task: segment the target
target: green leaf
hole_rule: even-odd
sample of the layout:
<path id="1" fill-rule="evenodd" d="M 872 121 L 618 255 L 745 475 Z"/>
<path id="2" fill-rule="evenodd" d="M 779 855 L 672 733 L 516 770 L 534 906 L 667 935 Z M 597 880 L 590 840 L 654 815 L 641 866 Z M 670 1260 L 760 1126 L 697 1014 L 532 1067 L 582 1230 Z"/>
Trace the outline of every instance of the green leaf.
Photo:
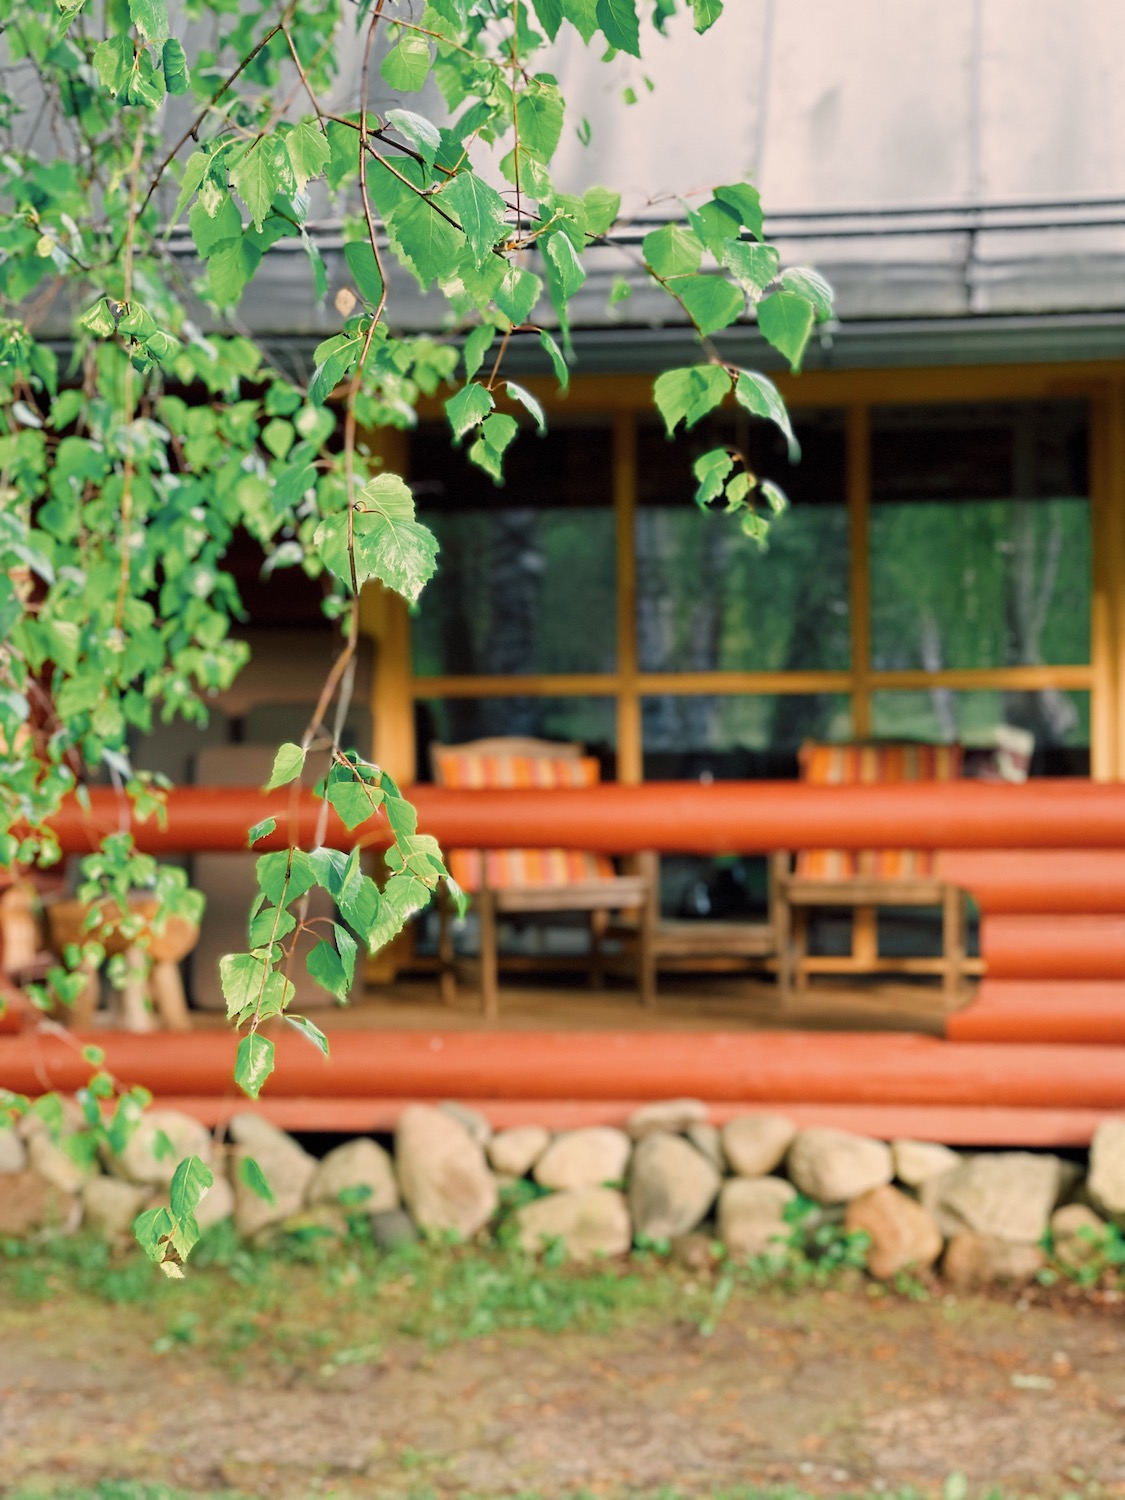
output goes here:
<path id="1" fill-rule="evenodd" d="M 369 240 L 348 242 L 344 248 L 345 259 L 360 294 L 371 307 L 378 307 L 383 295 L 383 282 L 373 248 Z"/>
<path id="2" fill-rule="evenodd" d="M 252 917 L 249 924 L 249 941 L 252 948 L 259 948 L 280 941 L 296 928 L 296 919 L 292 912 L 267 905 Z M 265 975 L 261 993 L 263 1001 L 277 975 L 271 971 Z M 275 1009 L 271 1001 L 270 1009 Z"/>
<path id="3" fill-rule="evenodd" d="M 514 418 L 505 413 L 494 413 L 481 424 L 479 439 L 470 446 L 467 455 L 469 460 L 489 473 L 498 484 L 502 479 L 502 456 L 517 434 L 518 425 Z"/>
<path id="4" fill-rule="evenodd" d="M 667 431 L 670 437 L 682 419 L 690 427 L 720 403 L 731 390 L 730 377 L 722 366 L 709 364 L 663 372 L 654 382 L 654 399 L 665 421 Z"/>
<path id="5" fill-rule="evenodd" d="M 694 28 L 697 33 L 701 34 L 707 31 L 721 15 L 723 10 L 723 0 L 691 0 Z"/>
<path id="6" fill-rule="evenodd" d="M 480 369 L 485 356 L 495 337 L 495 330 L 490 324 L 482 324 L 472 330 L 466 338 L 463 353 L 466 379 L 471 380 Z"/>
<path id="7" fill-rule="evenodd" d="M 461 439 L 464 434 L 484 420 L 494 407 L 494 399 L 489 391 L 478 382 L 470 382 L 445 403 L 445 408 L 455 439 Z"/>
<path id="8" fill-rule="evenodd" d="M 347 998 L 349 985 L 342 963 L 334 945 L 326 940 L 321 940 L 309 952 L 306 959 L 306 966 L 311 979 L 342 1002 Z"/>
<path id="9" fill-rule="evenodd" d="M 568 236 L 558 232 L 547 237 L 542 247 L 545 258 L 553 273 L 553 285 L 563 302 L 568 301 L 586 280 L 586 273 Z"/>
<path id="10" fill-rule="evenodd" d="M 327 269 L 320 251 L 303 226 L 300 233 L 301 242 L 313 272 L 315 297 L 318 301 L 322 301 L 327 294 L 328 286 Z"/>
<path id="11" fill-rule="evenodd" d="M 173 223 L 178 221 L 189 200 L 198 190 L 206 176 L 212 160 L 204 151 L 195 151 L 188 159 L 184 169 L 179 197 L 172 218 Z"/>
<path id="12" fill-rule="evenodd" d="M 169 21 L 166 0 L 128 0 L 130 17 L 133 24 L 147 41 L 161 41 L 169 36 Z"/>
<path id="13" fill-rule="evenodd" d="M 132 41 L 128 36 L 113 36 L 95 47 L 93 58 L 94 66 L 102 85 L 116 96 L 122 95 L 126 90 L 135 59 L 135 53 Z"/>
<path id="14" fill-rule="evenodd" d="M 540 346 L 547 354 L 551 362 L 556 379 L 561 389 L 565 392 L 569 385 L 569 369 L 561 349 L 551 333 L 546 330 L 540 330 L 539 337 Z"/>
<path id="15" fill-rule="evenodd" d="M 507 233 L 506 217 L 507 207 L 501 195 L 470 170 L 465 169 L 458 173 L 441 192 L 441 200 L 457 214 L 468 242 L 479 263 Z"/>
<path id="16" fill-rule="evenodd" d="M 181 1222 L 188 1217 L 193 1218 L 204 1194 L 213 1185 L 214 1177 L 209 1167 L 198 1156 L 189 1156 L 180 1161 L 175 1170 L 170 1187 L 170 1206 L 173 1216 Z"/>
<path id="17" fill-rule="evenodd" d="M 389 109 L 386 114 L 386 121 L 415 147 L 428 165 L 432 166 L 435 157 L 441 146 L 441 134 L 439 128 L 426 117 L 406 109 Z"/>
<path id="18" fill-rule="evenodd" d="M 380 894 L 373 880 L 368 876 L 363 876 L 340 892 L 336 900 L 341 913 L 349 925 L 365 944 L 378 918 L 381 902 Z"/>
<path id="19" fill-rule="evenodd" d="M 300 776 L 304 768 L 306 752 L 300 745 L 290 742 L 283 743 L 276 753 L 270 778 L 264 790 L 270 791 L 288 783 Z"/>
<path id="20" fill-rule="evenodd" d="M 562 6 L 565 17 L 572 22 L 581 35 L 583 42 L 588 44 L 600 25 L 597 14 L 597 0 L 562 0 Z"/>
<path id="21" fill-rule="evenodd" d="M 834 315 L 834 295 L 831 287 L 827 281 L 817 273 L 807 268 L 791 268 L 784 271 L 781 276 L 782 287 L 809 300 L 813 306 L 816 322 L 829 321 Z"/>
<path id="22" fill-rule="evenodd" d="M 236 1055 L 234 1074 L 236 1084 L 251 1098 L 257 1098 L 274 1067 L 275 1049 L 273 1042 L 254 1031 L 246 1035 L 239 1044 Z"/>
<path id="23" fill-rule="evenodd" d="M 692 231 L 679 224 L 671 224 L 645 235 L 642 245 L 643 253 L 646 261 L 656 275 L 662 279 L 697 272 L 702 259 L 703 247 L 698 238 Z"/>
<path id="24" fill-rule="evenodd" d="M 610 45 L 636 57 L 640 58 L 639 25 L 636 8 L 636 0 L 597 0 L 596 12 L 598 23 Z"/>
<path id="25" fill-rule="evenodd" d="M 733 240 L 727 240 L 722 247 L 721 262 L 731 272 L 745 289 L 752 294 L 762 291 L 777 276 L 780 262 L 780 255 L 774 246 Z"/>
<path id="26" fill-rule="evenodd" d="M 246 285 L 256 270 L 261 258 L 260 252 L 244 237 L 218 245 L 207 261 L 208 285 L 213 299 L 220 307 L 229 307 L 237 304 Z"/>
<path id="27" fill-rule="evenodd" d="M 554 41 L 560 28 L 563 17 L 563 9 L 562 0 L 532 0 L 532 5 L 538 20 L 549 40 Z"/>
<path id="28" fill-rule="evenodd" d="M 189 80 L 186 55 L 182 44 L 174 38 L 168 38 L 163 47 L 162 54 L 162 65 L 166 88 L 169 95 L 178 96 L 187 92 Z"/>
<path id="29" fill-rule="evenodd" d="M 331 151 L 326 135 L 311 119 L 299 121 L 284 137 L 284 144 L 298 189 L 303 191 L 308 181 L 318 177 L 323 173 L 330 159 Z"/>
<path id="30" fill-rule="evenodd" d="M 436 568 L 437 542 L 431 532 L 414 520 L 414 502 L 408 486 L 396 475 L 384 474 L 369 482 L 361 491 L 353 516 L 355 573 L 358 586 L 375 576 L 413 603 Z M 326 567 L 350 586 L 351 566 L 348 554 L 346 514 L 338 514 L 322 521 L 313 538 Z"/>
<path id="31" fill-rule="evenodd" d="M 763 336 L 788 360 L 793 371 L 798 369 L 814 325 L 815 311 L 813 304 L 806 297 L 790 291 L 780 291 L 763 298 L 757 305 L 758 324 Z"/>
<path id="32" fill-rule="evenodd" d="M 546 422 L 542 406 L 534 396 L 523 387 L 513 382 L 507 382 L 505 389 L 509 398 L 521 404 L 528 411 L 535 421 L 539 432 L 546 432 Z"/>
<path id="33" fill-rule="evenodd" d="M 255 1006 L 263 990 L 269 966 L 261 956 L 253 953 L 223 955 L 219 963 L 221 991 L 227 1004 L 228 1019 L 235 1016 L 246 1007 Z"/>
<path id="34" fill-rule="evenodd" d="M 269 1182 L 258 1163 L 252 1156 L 242 1156 L 238 1164 L 238 1171 L 240 1179 L 247 1188 L 259 1198 L 271 1206 L 275 1206 L 276 1202 L 275 1196 Z"/>
<path id="35" fill-rule="evenodd" d="M 271 144 L 264 138 L 250 143 L 230 171 L 231 182 L 250 212 L 256 228 L 260 229 L 282 182 Z"/>
<path id="36" fill-rule="evenodd" d="M 309 400 L 316 406 L 322 405 L 342 379 L 351 372 L 359 356 L 362 345 L 363 335 L 357 334 L 339 334 L 321 344 L 314 353 L 316 367 L 308 389 Z"/>
<path id="37" fill-rule="evenodd" d="M 175 1233 L 177 1225 L 169 1207 L 159 1207 L 143 1211 L 136 1217 L 133 1227 L 134 1237 L 148 1258 L 157 1263 L 163 1262 L 166 1251 L 166 1245 Z"/>
<path id="38" fill-rule="evenodd" d="M 297 1015 L 286 1015 L 285 1020 L 317 1047 L 326 1058 L 329 1054 L 329 1044 L 326 1036 L 313 1022 L 306 1017 Z"/>
<path id="39" fill-rule="evenodd" d="M 516 104 L 516 116 L 521 147 L 534 153 L 545 163 L 554 155 L 560 137 L 564 120 L 564 105 L 558 85 L 550 77 L 538 76 L 531 80 L 527 90 L 518 96 Z"/>
<path id="40" fill-rule="evenodd" d="M 674 279 L 668 286 L 680 298 L 700 333 L 705 336 L 724 328 L 736 320 L 745 309 L 745 297 L 741 290 L 718 274 L 709 274 Z"/>
<path id="41" fill-rule="evenodd" d="M 425 38 L 415 33 L 407 33 L 387 54 L 382 63 L 380 72 L 391 89 L 407 92 L 414 92 L 422 88 L 430 70 L 431 64 L 430 46 Z"/>
<path id="42" fill-rule="evenodd" d="M 383 801 L 383 794 L 379 789 L 355 778 L 330 781 L 326 790 L 327 800 L 348 829 L 352 830 L 372 817 Z"/>
<path id="43" fill-rule="evenodd" d="M 739 216 L 740 222 L 760 241 L 764 236 L 764 226 L 759 193 L 752 185 L 744 183 L 721 186 L 714 189 L 714 197 L 722 204 L 727 205 Z"/>
<path id="44" fill-rule="evenodd" d="M 542 281 L 534 273 L 509 263 L 499 287 L 494 294 L 494 300 L 497 307 L 510 321 L 515 328 L 526 322 L 539 299 L 542 289 Z"/>
<path id="45" fill-rule="evenodd" d="M 788 509 L 789 503 L 784 491 L 772 481 L 762 480 L 759 484 L 759 488 L 762 495 L 766 500 L 774 514 L 780 514 Z"/>
<path id="46" fill-rule="evenodd" d="M 730 453 L 725 449 L 714 449 L 703 454 L 693 463 L 692 470 L 698 484 L 694 497 L 695 503 L 701 507 L 706 507 L 710 501 L 722 494 L 725 481 L 733 466 L 734 461 Z"/>
<path id="47" fill-rule="evenodd" d="M 773 421 L 787 438 L 790 462 L 797 462 L 800 457 L 800 448 L 792 429 L 788 412 L 781 396 L 774 385 L 764 376 L 755 372 L 739 370 L 735 387 L 735 397 L 739 404 L 754 415 Z"/>
<path id="48" fill-rule="evenodd" d="M 387 218 L 387 227 L 393 245 L 424 288 L 445 272 L 457 256 L 461 243 L 459 231 L 441 215 L 430 199 L 409 192 L 393 209 Z"/>

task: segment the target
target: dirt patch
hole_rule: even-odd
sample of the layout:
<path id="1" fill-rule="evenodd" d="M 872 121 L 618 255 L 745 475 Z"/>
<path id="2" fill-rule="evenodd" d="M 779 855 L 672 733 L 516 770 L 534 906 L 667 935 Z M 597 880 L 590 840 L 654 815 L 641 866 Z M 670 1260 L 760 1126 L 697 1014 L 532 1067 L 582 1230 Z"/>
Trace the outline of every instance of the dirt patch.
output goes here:
<path id="1" fill-rule="evenodd" d="M 1121 1306 L 1025 1306 L 970 1299 L 874 1300 L 861 1290 L 757 1295 L 736 1291 L 710 1337 L 672 1307 L 643 1310 L 606 1333 L 513 1330 L 435 1348 L 402 1335 L 368 1345 L 349 1342 L 352 1303 L 324 1293 L 302 1313 L 307 1339 L 301 1349 L 280 1345 L 267 1324 L 218 1361 L 150 1308 L 109 1306 L 78 1297 L 0 1309 L 0 1487 L 124 1478 L 165 1480 L 193 1490 L 229 1486 L 282 1500 L 319 1494 L 357 1496 L 565 1494 L 583 1488 L 601 1497 L 664 1484 L 701 1497 L 726 1484 L 791 1483 L 819 1493 L 912 1485 L 932 1494 L 955 1469 L 977 1486 L 1048 1496 L 1078 1491 L 1125 1494 L 1125 1356 Z"/>

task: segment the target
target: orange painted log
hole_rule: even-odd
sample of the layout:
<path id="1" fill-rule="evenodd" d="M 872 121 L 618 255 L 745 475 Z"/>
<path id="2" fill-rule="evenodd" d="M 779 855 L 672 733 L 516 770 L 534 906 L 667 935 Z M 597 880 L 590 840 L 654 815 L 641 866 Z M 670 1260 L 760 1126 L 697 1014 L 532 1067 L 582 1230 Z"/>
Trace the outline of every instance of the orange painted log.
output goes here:
<path id="1" fill-rule="evenodd" d="M 894 1034 L 728 1033 L 511 1033 L 351 1032 L 334 1037 L 331 1062 L 295 1034 L 277 1036 L 277 1071 L 266 1086 L 267 1101 L 307 1097 L 367 1099 L 431 1097 L 494 1101 L 535 1099 L 604 1101 L 621 1097 L 625 1079 L 629 1096 L 642 1101 L 690 1095 L 706 1100 L 896 1106 L 932 1105 L 1125 1112 L 1125 1048 L 1098 1046 L 991 1045 Z M 104 1048 L 108 1070 L 124 1084 L 142 1084 L 158 1096 L 231 1096 L 235 1037 L 221 1032 L 141 1037 L 104 1032 L 70 1037 L 32 1034 L 0 1039 L 0 1086 L 26 1093 L 81 1087 L 89 1072 L 79 1050 L 86 1041 Z"/>
<path id="2" fill-rule="evenodd" d="M 901 1136 L 963 1146 L 1078 1147 L 1088 1145 L 1098 1124 L 1113 1112 L 1087 1110 L 997 1109 L 986 1106 L 972 1107 L 822 1104 L 789 1101 L 784 1107 L 786 1116 L 799 1126 L 826 1126 L 889 1140 Z M 294 1132 L 355 1134 L 390 1133 L 407 1103 L 438 1104 L 438 1098 L 401 1099 L 301 1098 L 259 1101 L 255 1106 L 210 1097 L 161 1097 L 160 1106 L 190 1114 L 211 1128 L 224 1127 L 233 1115 L 248 1107 L 282 1129 Z M 532 1100 L 474 1101 L 474 1107 L 484 1114 L 495 1130 L 534 1123 L 556 1131 L 595 1125 L 624 1126 L 632 1113 L 646 1101 L 636 1099 L 596 1101 Z M 713 1101 L 708 1108 L 710 1121 L 718 1126 L 739 1115 L 778 1108 L 772 1100 Z"/>
<path id="3" fill-rule="evenodd" d="M 28 1007 L 27 1002 L 17 989 L 4 989 L 0 994 L 0 1035 L 13 1035 L 22 1031 L 26 1022 Z"/>
<path id="4" fill-rule="evenodd" d="M 1125 978 L 1125 915 L 1067 915 L 1058 916 L 990 915 L 982 919 L 980 941 L 990 978 L 1015 978 L 1091 980 Z"/>
<path id="5" fill-rule="evenodd" d="M 642 786 L 604 785 L 588 789 L 469 791 L 420 786 L 410 789 L 422 827 L 446 847 L 573 847 L 624 854 L 653 848 L 667 852 L 712 853 L 824 847 L 1035 848 L 1125 848 L 1125 786 L 1063 780 L 1037 780 L 1018 787 L 969 782 L 869 787 L 813 787 L 787 782 L 648 783 Z M 267 797 L 249 788 L 183 787 L 169 793 L 166 829 L 152 819 L 134 830 L 140 848 L 157 853 L 242 849 L 248 827 L 269 814 L 278 817 L 279 831 L 257 849 L 283 847 L 291 836 L 308 847 L 314 839 L 319 805 L 311 793 L 278 792 Z M 93 788 L 90 815 L 71 802 L 54 824 L 65 852 L 88 850 L 101 833 L 120 826 L 121 808 L 111 789 Z M 333 814 L 328 819 L 326 842 L 333 847 L 385 842 L 385 825 L 380 817 L 350 833 Z"/>
<path id="6" fill-rule="evenodd" d="M 1041 849 L 1001 850 L 947 850 L 938 857 L 941 877 L 969 891 L 983 913 L 1060 915 L 1125 912 L 1125 849 Z"/>
<path id="7" fill-rule="evenodd" d="M 1083 980 L 997 979 L 990 977 L 983 980 L 972 1002 L 946 1020 L 946 1037 L 954 1041 L 1104 1044 L 1125 1047 L 1125 980 Z"/>

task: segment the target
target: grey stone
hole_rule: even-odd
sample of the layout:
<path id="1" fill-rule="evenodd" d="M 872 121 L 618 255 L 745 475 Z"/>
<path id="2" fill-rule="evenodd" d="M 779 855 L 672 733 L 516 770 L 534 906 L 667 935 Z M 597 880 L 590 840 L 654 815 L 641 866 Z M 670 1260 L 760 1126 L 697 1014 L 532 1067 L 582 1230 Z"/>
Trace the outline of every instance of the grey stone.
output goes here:
<path id="1" fill-rule="evenodd" d="M 787 1118 L 774 1114 L 757 1114 L 738 1117 L 728 1122 L 722 1129 L 723 1150 L 732 1172 L 739 1176 L 754 1177 L 770 1174 L 781 1164 L 797 1134 L 796 1126 Z"/>
<path id="2" fill-rule="evenodd" d="M 33 1134 L 27 1144 L 28 1163 L 32 1169 L 64 1193 L 71 1195 L 80 1193 L 85 1183 L 96 1174 L 96 1165 L 91 1161 L 83 1160 L 78 1137 L 64 1137 L 63 1142 L 57 1142 L 46 1131 Z M 67 1140 L 74 1140 L 78 1149 L 77 1157 L 66 1147 Z"/>
<path id="3" fill-rule="evenodd" d="M 635 1236 L 644 1235 L 653 1239 L 668 1239 L 687 1234 L 698 1226 L 706 1216 L 719 1189 L 720 1177 L 714 1166 L 693 1146 L 679 1135 L 661 1133 L 644 1136 L 635 1148 L 631 1162 L 628 1201 Z"/>
<path id="4" fill-rule="evenodd" d="M 228 1128 L 234 1144 L 232 1182 L 234 1197 L 234 1221 L 239 1234 L 245 1237 L 256 1237 L 265 1227 L 284 1222 L 302 1208 L 307 1189 L 317 1166 L 315 1159 L 287 1134 L 259 1116 L 247 1112 L 233 1117 Z M 247 1158 L 255 1162 L 265 1178 L 273 1195 L 273 1204 L 259 1196 L 244 1178 L 242 1164 Z"/>
<path id="5" fill-rule="evenodd" d="M 515 1179 L 522 1178 L 531 1170 L 550 1142 L 550 1133 L 544 1127 L 532 1125 L 514 1127 L 497 1132 L 488 1143 L 487 1152 L 490 1163 L 495 1171 Z"/>
<path id="6" fill-rule="evenodd" d="M 21 1172 L 26 1169 L 28 1162 L 26 1146 L 15 1128 L 11 1126 L 0 1128 L 0 1174 Z"/>
<path id="7" fill-rule="evenodd" d="M 874 1188 L 890 1183 L 893 1176 L 893 1163 L 890 1149 L 884 1142 L 831 1128 L 816 1127 L 799 1131 L 788 1153 L 787 1164 L 790 1179 L 803 1195 L 825 1204 L 844 1203 Z"/>
<path id="8" fill-rule="evenodd" d="M 1046 1263 L 1045 1253 L 1035 1245 L 1020 1244 L 964 1230 L 949 1241 L 942 1262 L 942 1274 L 951 1286 L 966 1290 L 998 1284 L 1021 1285 L 1032 1281 Z"/>
<path id="9" fill-rule="evenodd" d="M 846 1232 L 864 1232 L 870 1239 L 865 1262 L 871 1275 L 880 1279 L 888 1279 L 907 1269 L 925 1269 L 934 1264 L 942 1253 L 944 1239 L 934 1219 L 917 1201 L 889 1184 L 871 1190 L 850 1202 L 845 1215 L 844 1225 Z"/>
<path id="10" fill-rule="evenodd" d="M 517 1211 L 516 1218 L 520 1243 L 528 1252 L 537 1253 L 555 1241 L 561 1241 L 569 1258 L 580 1263 L 587 1263 L 598 1258 L 625 1255 L 631 1247 L 633 1233 L 624 1195 L 617 1190 L 601 1187 L 584 1187 L 558 1192 L 531 1202 Z"/>
<path id="11" fill-rule="evenodd" d="M 416 1104 L 404 1110 L 398 1121 L 395 1140 L 396 1161 L 402 1196 L 415 1222 L 425 1230 L 452 1231 L 464 1237 L 472 1236 L 488 1222 L 498 1205 L 498 1187 L 489 1170 L 480 1144 L 472 1139 L 467 1130 L 446 1111 Z"/>
<path id="12" fill-rule="evenodd" d="M 372 1240 L 376 1247 L 386 1250 L 392 1250 L 417 1241 L 419 1237 L 417 1228 L 406 1210 L 396 1209 L 370 1215 L 370 1223 Z"/>
<path id="13" fill-rule="evenodd" d="M 477 1110 L 456 1101 L 444 1101 L 438 1107 L 463 1126 L 472 1139 L 483 1147 L 487 1146 L 493 1134 L 492 1126 L 485 1116 Z"/>
<path id="14" fill-rule="evenodd" d="M 1108 1225 L 1090 1206 L 1080 1203 L 1071 1203 L 1056 1210 L 1051 1218 L 1050 1227 L 1054 1257 L 1065 1267 L 1077 1269 L 1097 1260 L 1104 1252 Z"/>
<path id="15" fill-rule="evenodd" d="M 1095 1206 L 1112 1218 L 1125 1216 L 1125 1119 L 1110 1119 L 1100 1122 L 1094 1134 L 1090 1149 L 1087 1190 Z"/>
<path id="16" fill-rule="evenodd" d="M 68 1229 L 74 1227 L 80 1215 L 78 1200 L 64 1192 L 36 1171 L 30 1170 L 0 1175 L 0 1236 L 23 1237 L 44 1229 Z"/>
<path id="17" fill-rule="evenodd" d="M 778 1177 L 765 1176 L 753 1178 L 732 1178 L 723 1183 L 718 1200 L 717 1233 L 732 1259 L 739 1260 L 769 1254 L 785 1254 L 791 1234 L 791 1227 L 784 1219 L 785 1207 L 798 1196 L 792 1184 Z"/>
<path id="18" fill-rule="evenodd" d="M 725 1172 L 728 1165 L 722 1143 L 722 1137 L 719 1128 L 710 1124 L 695 1124 L 688 1127 L 685 1133 L 687 1138 L 711 1163 L 722 1176 Z"/>
<path id="19" fill-rule="evenodd" d="M 626 1133 L 637 1142 L 654 1133 L 684 1134 L 691 1126 L 707 1123 L 709 1113 L 708 1106 L 700 1100 L 689 1098 L 653 1102 L 642 1106 L 631 1115 L 626 1123 Z"/>
<path id="20" fill-rule="evenodd" d="M 384 1212 L 397 1208 L 400 1202 L 398 1186 L 391 1157 L 377 1142 L 366 1137 L 359 1137 L 344 1143 L 328 1152 L 316 1167 L 307 1189 L 306 1200 L 310 1206 L 323 1202 L 341 1204 L 341 1194 L 347 1195 L 344 1209 L 370 1213 Z M 352 1199 L 352 1195 L 365 1190 L 365 1196 Z"/>
<path id="21" fill-rule="evenodd" d="M 82 1188 L 83 1213 L 85 1226 L 107 1240 L 122 1240 L 130 1237 L 136 1216 L 147 1206 L 150 1194 L 147 1188 L 118 1178 L 99 1175 L 89 1179 Z"/>
<path id="22" fill-rule="evenodd" d="M 194 1118 L 180 1112 L 153 1108 L 144 1113 L 119 1154 L 106 1160 L 111 1173 L 135 1184 L 168 1187 L 179 1163 L 186 1157 L 196 1156 L 209 1166 L 213 1155 L 213 1138 L 210 1130 Z"/>
<path id="23" fill-rule="evenodd" d="M 909 1187 L 918 1188 L 924 1183 L 951 1171 L 961 1164 L 962 1157 L 956 1152 L 943 1144 L 903 1139 L 893 1141 L 891 1146 L 896 1180 Z"/>
<path id="24" fill-rule="evenodd" d="M 947 1236 L 964 1230 L 1013 1243 L 1035 1244 L 1043 1235 L 1059 1196 L 1061 1177 L 1058 1157 L 1014 1152 L 974 1156 L 950 1172 L 922 1184 L 922 1201 Z"/>
<path id="25" fill-rule="evenodd" d="M 559 1190 L 583 1188 L 618 1182 L 624 1179 L 631 1149 L 629 1138 L 624 1132 L 611 1127 L 588 1127 L 558 1134 L 535 1164 L 533 1176 L 540 1185 Z"/>

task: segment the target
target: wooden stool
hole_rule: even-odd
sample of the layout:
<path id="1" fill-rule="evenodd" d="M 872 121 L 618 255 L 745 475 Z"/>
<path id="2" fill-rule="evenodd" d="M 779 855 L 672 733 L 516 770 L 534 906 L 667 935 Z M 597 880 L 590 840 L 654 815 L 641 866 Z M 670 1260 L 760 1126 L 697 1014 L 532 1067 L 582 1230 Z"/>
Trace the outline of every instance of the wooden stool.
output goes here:
<path id="1" fill-rule="evenodd" d="M 129 913 L 143 918 L 143 927 L 127 936 L 120 931 L 121 914 L 116 904 L 108 900 L 99 904 L 104 919 L 94 929 L 87 925 L 91 904 L 77 900 L 61 901 L 46 908 L 53 945 L 60 953 L 67 945 L 95 941 L 103 946 L 108 956 L 123 954 L 130 974 L 121 992 L 121 1011 L 124 1030 L 143 1033 L 162 1026 L 171 1030 L 189 1030 L 191 1023 L 178 964 L 196 945 L 200 933 L 196 925 L 179 916 L 169 916 L 158 933 L 151 924 L 159 909 L 155 899 L 140 892 L 129 898 Z M 89 1025 L 97 1008 L 101 990 L 95 964 L 83 964 L 87 984 L 72 1006 L 72 1023 L 79 1028 Z M 145 1003 L 151 996 L 153 1011 Z"/>

